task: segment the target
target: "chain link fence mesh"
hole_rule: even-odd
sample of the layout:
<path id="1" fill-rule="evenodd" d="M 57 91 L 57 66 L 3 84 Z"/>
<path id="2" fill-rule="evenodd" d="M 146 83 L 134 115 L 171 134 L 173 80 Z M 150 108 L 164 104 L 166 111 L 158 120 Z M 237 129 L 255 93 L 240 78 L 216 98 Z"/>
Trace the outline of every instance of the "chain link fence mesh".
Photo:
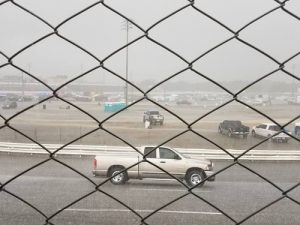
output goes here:
<path id="1" fill-rule="evenodd" d="M 263 20 L 266 16 L 278 11 L 282 11 L 289 16 L 300 22 L 300 17 L 288 10 L 286 6 L 291 2 L 287 0 L 283 1 L 275 0 L 277 6 L 264 13 L 251 21 L 238 30 L 234 30 L 227 26 L 221 21 L 208 14 L 195 5 L 196 1 L 192 0 L 186 1 L 186 4 L 153 24 L 147 29 L 142 28 L 141 26 L 112 7 L 105 0 L 98 1 L 79 11 L 56 26 L 53 26 L 43 18 L 17 2 L 18 1 L 9 0 L 0 2 L 0 8 L 6 4 L 10 4 L 40 21 L 52 31 L 11 55 L 7 55 L 0 51 L 0 54 L 5 58 L 7 62 L 1 65 L 0 68 L 11 66 L 41 83 L 51 91 L 52 95 L 40 101 L 36 104 L 28 107 L 7 118 L 0 114 L 0 116 L 4 121 L 4 125 L 0 129 L 8 128 L 23 137 L 38 145 L 48 153 L 48 158 L 41 162 L 25 170 L 7 181 L 0 186 L 0 191 L 8 194 L 21 201 L 26 205 L 34 210 L 45 219 L 45 225 L 53 224 L 53 218 L 60 214 L 65 210 L 95 193 L 100 192 L 122 205 L 140 218 L 140 224 L 148 224 L 147 219 L 172 204 L 189 195 L 193 196 L 199 200 L 206 203 L 232 221 L 232 224 L 242 224 L 249 219 L 274 204 L 284 199 L 288 199 L 300 206 L 299 202 L 288 194 L 300 185 L 300 181 L 289 189 L 284 190 L 268 179 L 245 165 L 240 160 L 243 156 L 253 149 L 280 133 L 284 133 L 299 142 L 299 139 L 287 132 L 284 128 L 298 119 L 299 115 L 282 125 L 267 114 L 262 112 L 255 107 L 246 103 L 239 99 L 240 94 L 249 88 L 269 77 L 276 72 L 281 71 L 287 76 L 299 81 L 299 77 L 285 69 L 285 65 L 295 58 L 299 56 L 300 52 L 296 53 L 283 61 L 278 61 L 271 55 L 247 41 L 243 40 L 239 35 L 244 31 L 255 24 L 258 21 Z M 205 178 L 202 182 L 193 187 L 189 187 L 186 183 L 149 161 L 143 153 L 138 149 L 127 141 L 107 129 L 103 126 L 107 121 L 143 100 L 147 100 L 169 113 L 185 124 L 186 129 L 178 134 L 159 144 L 154 150 L 174 139 L 188 132 L 193 133 L 199 137 L 204 139 L 231 157 L 233 162 L 224 168 L 216 172 L 214 175 L 220 174 L 234 165 L 239 165 L 262 179 L 282 193 L 282 196 L 270 202 L 254 212 L 247 215 L 243 219 L 238 221 L 216 205 L 210 202 L 193 190 L 211 177 Z M 114 176 L 116 176 L 143 162 L 147 162 L 167 174 L 171 177 L 179 182 L 186 189 L 185 193 L 173 200 L 163 205 L 152 212 L 145 216 L 117 198 L 102 190 L 101 187 L 111 179 L 109 177 L 99 184 L 69 165 L 55 158 L 55 154 L 66 147 L 99 130 L 103 131 L 113 136 L 132 148 L 142 156 L 142 160 L 134 164 Z M 95 190 L 69 203 L 52 215 L 47 215 L 28 201 L 13 193 L 5 187 L 24 174 L 52 160 L 70 169 L 84 178 L 94 186 Z M 253 146 L 244 151 L 244 153 L 236 157 L 223 147 L 193 129 L 192 126 L 204 118 L 232 102 L 237 102 L 251 109 L 265 118 L 280 126 L 281 130 L 268 138 L 262 140 Z M 63 145 L 54 152 L 49 151 L 37 138 L 33 138 L 12 126 L 11 123 L 14 119 L 35 106 L 41 104 L 54 97 L 74 107 L 97 123 L 98 127 L 82 134 L 77 138 Z M 96 67 L 79 75 L 55 89 L 35 75 L 23 69 L 14 62 L 22 52 L 34 46 L 40 42 L 53 36 L 55 36 L 67 42 L 90 56 L 99 63 Z M 144 34 L 116 50 L 102 59 L 98 58 L 91 52 L 82 47 L 61 34 L 60 30 L 64 28 L 65 24 L 99 5 L 101 5 L 114 14 L 122 18 Z M 215 50 L 227 43 L 234 40 L 237 41 L 243 45 L 247 46 L 277 64 L 277 68 L 270 72 L 261 76 L 257 79 L 237 92 L 233 92 L 211 78 L 202 74 L 193 67 L 194 63 L 210 54 Z M 98 68 L 102 68 L 138 90 L 143 97 L 131 103 L 121 110 L 112 114 L 103 120 L 99 120 L 92 115 L 83 108 L 61 97 L 58 93 L 61 89 Z M 201 77 L 219 87 L 231 96 L 230 100 L 222 104 L 190 123 L 163 105 L 149 97 L 150 92 L 159 86 L 184 72 L 189 70 L 192 71 Z M 231 33 L 231 37 L 221 42 L 193 60 L 188 60 L 174 50 L 168 47 L 151 37 L 151 33 L 154 28 L 187 8 L 191 9 L 212 21 L 219 26 Z M 144 91 L 136 85 L 113 71 L 106 65 L 106 61 L 116 54 L 137 42 L 141 41 L 142 39 L 146 39 L 173 55 L 186 64 L 186 68 L 177 72 L 158 83 L 148 90 Z"/>

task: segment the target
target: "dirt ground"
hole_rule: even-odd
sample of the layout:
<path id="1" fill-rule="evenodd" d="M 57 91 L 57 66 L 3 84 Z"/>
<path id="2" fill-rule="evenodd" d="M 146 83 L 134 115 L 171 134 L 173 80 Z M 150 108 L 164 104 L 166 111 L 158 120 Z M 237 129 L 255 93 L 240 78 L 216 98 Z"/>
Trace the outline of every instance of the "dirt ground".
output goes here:
<path id="1" fill-rule="evenodd" d="M 46 109 L 39 105 L 17 116 L 10 121 L 10 125 L 22 132 L 31 138 L 41 143 L 47 143 L 66 144 L 91 131 L 96 130 L 92 133 L 76 141 L 74 144 L 91 144 L 121 146 L 126 145 L 120 138 L 135 146 L 164 143 L 169 146 L 184 148 L 195 148 L 218 149 L 218 145 L 228 149 L 247 149 L 261 141 L 262 139 L 251 137 L 250 134 L 246 140 L 240 137 L 229 137 L 222 135 L 217 132 L 218 126 L 220 122 L 226 119 L 240 120 L 246 125 L 251 127 L 263 122 L 270 122 L 270 120 L 254 111 L 240 104 L 236 103 L 228 105 L 204 117 L 203 116 L 218 106 L 205 104 L 197 106 L 163 106 L 173 113 L 160 109 L 155 105 L 148 103 L 140 103 L 110 118 L 111 113 L 104 113 L 103 106 L 96 103 L 76 103 L 77 106 L 85 110 L 89 115 L 84 114 L 77 109 L 71 106 L 70 109 L 66 109 L 66 104 L 62 102 L 46 103 Z M 281 124 L 285 124 L 299 115 L 300 110 L 300 106 L 296 105 L 291 105 L 280 104 L 276 105 L 258 106 L 256 108 Z M 159 109 L 165 118 L 165 122 L 163 126 L 153 126 L 152 129 L 145 129 L 143 122 L 143 112 L 148 109 Z M 291 139 L 288 143 L 275 143 L 268 141 L 254 149 L 289 149 L 296 150 L 300 148 L 300 143 L 296 140 Z M 7 127 L 0 129 L 0 141 L 23 142 L 30 142 L 29 139 Z M 1 110 L 1 115 L 8 118 L 18 111 L 13 110 Z M 286 127 L 293 132 L 295 121 Z M 24 103 L 17 109 L 20 110 L 28 106 L 29 104 Z M 187 128 L 190 123 L 193 123 L 190 130 Z M 102 123 L 103 131 L 99 126 L 99 122 Z M 201 117 L 203 117 L 200 121 L 195 121 Z M 175 138 L 174 136 L 182 134 Z"/>

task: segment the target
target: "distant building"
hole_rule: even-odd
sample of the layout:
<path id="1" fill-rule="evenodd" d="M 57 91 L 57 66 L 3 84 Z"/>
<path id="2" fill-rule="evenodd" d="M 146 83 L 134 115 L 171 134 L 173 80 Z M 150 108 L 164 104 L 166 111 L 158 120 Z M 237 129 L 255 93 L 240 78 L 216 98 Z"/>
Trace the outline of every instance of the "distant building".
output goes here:
<path id="1" fill-rule="evenodd" d="M 58 75 L 50 77 L 49 76 L 46 80 L 46 83 L 49 84 L 59 84 L 64 83 L 68 81 L 68 76 L 66 75 Z"/>
<path id="2" fill-rule="evenodd" d="M 16 83 L 20 83 L 22 80 L 22 76 L 20 75 L 5 75 L 2 77 L 0 76 L 1 83 L 2 82 Z"/>

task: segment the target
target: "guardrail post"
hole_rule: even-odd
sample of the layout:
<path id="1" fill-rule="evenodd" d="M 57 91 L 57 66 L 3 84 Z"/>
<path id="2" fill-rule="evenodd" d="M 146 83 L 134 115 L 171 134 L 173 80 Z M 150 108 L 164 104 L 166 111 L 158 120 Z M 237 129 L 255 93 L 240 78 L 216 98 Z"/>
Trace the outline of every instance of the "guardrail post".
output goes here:
<path id="1" fill-rule="evenodd" d="M 37 128 L 34 128 L 34 137 L 35 141 L 38 141 L 37 134 Z"/>
<path id="2" fill-rule="evenodd" d="M 80 125 L 79 129 L 80 137 L 82 136 L 82 127 Z M 80 138 L 80 142 L 82 145 L 82 138 Z"/>

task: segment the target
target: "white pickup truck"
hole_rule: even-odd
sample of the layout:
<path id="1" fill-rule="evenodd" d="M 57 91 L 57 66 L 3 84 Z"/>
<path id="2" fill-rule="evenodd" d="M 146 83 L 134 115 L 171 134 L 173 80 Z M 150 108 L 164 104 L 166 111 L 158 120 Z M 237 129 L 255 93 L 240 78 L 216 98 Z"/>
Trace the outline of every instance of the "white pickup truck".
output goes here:
<path id="1" fill-rule="evenodd" d="M 253 127 L 252 132 L 251 131 L 252 135 L 253 136 L 270 137 L 275 134 L 279 132 L 281 130 L 279 126 L 275 124 L 271 123 L 264 123 Z M 274 141 L 287 143 L 290 138 L 291 137 L 284 133 L 280 133 L 270 138 Z M 289 132 L 287 133 L 292 133 L 290 132 Z"/>
<path id="2" fill-rule="evenodd" d="M 213 176 L 213 163 L 209 160 L 202 158 L 192 158 L 180 153 L 175 150 L 168 147 L 160 147 L 154 150 L 155 146 L 144 146 L 139 149 L 146 157 L 149 162 L 143 160 L 143 156 L 135 152 L 123 154 L 105 154 L 96 156 L 93 164 L 94 168 L 92 172 L 96 176 L 111 177 L 110 181 L 114 184 L 123 184 L 130 179 L 157 178 L 173 178 L 163 171 L 164 170 L 181 180 L 185 180 L 189 186 L 196 186 L 194 185 L 202 186 L 205 182 L 201 182 L 208 177 L 207 181 L 214 181 L 216 176 Z M 137 166 L 130 167 L 140 161 L 141 161 Z M 125 168 L 130 168 L 121 173 Z"/>

